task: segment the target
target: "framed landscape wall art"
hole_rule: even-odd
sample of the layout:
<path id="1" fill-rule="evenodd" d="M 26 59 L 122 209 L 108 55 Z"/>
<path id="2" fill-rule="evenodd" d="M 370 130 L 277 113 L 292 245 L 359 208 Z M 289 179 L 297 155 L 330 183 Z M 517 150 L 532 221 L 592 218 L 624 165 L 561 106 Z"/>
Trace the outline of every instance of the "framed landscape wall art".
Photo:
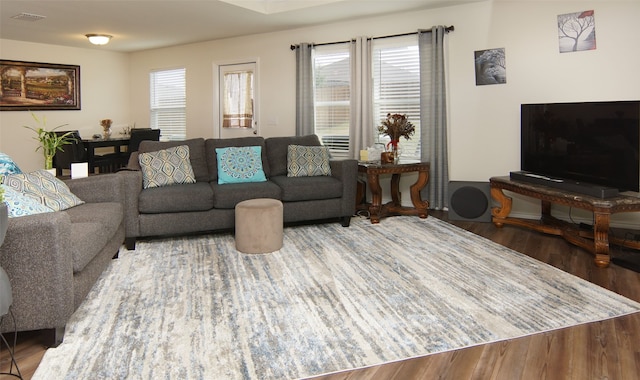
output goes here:
<path id="1" fill-rule="evenodd" d="M 81 110 L 80 85 L 80 66 L 73 65 L 0 60 L 0 111 L 25 110 Z"/>
<path id="2" fill-rule="evenodd" d="M 595 22 L 593 10 L 579 12 L 559 15 L 557 16 L 559 45 L 559 53 L 582 51 L 587 50 L 596 50 Z"/>

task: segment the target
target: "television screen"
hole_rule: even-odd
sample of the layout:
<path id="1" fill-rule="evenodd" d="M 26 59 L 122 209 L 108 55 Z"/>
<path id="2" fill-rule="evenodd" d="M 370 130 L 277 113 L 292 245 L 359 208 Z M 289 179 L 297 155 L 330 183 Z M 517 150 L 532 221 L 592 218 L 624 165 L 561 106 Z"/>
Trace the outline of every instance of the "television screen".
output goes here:
<path id="1" fill-rule="evenodd" d="M 555 103 L 543 104 L 521 104 L 521 170 L 555 178 L 567 179 L 619 189 L 621 191 L 639 191 L 640 161 L 639 155 L 640 139 L 640 101 L 616 101 L 610 102 Z"/>

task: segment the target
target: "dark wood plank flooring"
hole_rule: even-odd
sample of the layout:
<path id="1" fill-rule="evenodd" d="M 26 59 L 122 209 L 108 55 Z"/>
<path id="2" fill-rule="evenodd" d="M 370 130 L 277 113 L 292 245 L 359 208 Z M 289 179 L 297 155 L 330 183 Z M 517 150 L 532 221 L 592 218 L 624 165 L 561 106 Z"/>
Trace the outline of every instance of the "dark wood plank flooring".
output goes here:
<path id="1" fill-rule="evenodd" d="M 640 380 L 640 313 L 631 315 L 500 342 L 488 344 L 376 366 L 317 377 L 324 380 L 369 379 L 510 379 L 609 379 Z M 581 249 L 566 243 L 563 239 L 511 226 L 498 229 L 490 223 L 451 221 L 456 225 L 591 282 L 640 302 L 640 273 L 612 264 L 609 268 L 597 268 L 594 264 L 592 255 Z M 46 349 L 38 332 L 19 333 L 16 354 L 19 366 L 25 379 L 31 378 Z M 640 252 L 614 247 L 611 256 L 622 258 L 639 256 Z M 6 372 L 9 367 L 9 356 L 5 346 L 0 353 L 0 372 Z M 431 216 L 447 220 L 446 212 L 431 211 Z M 0 379 L 12 378 L 0 375 Z"/>

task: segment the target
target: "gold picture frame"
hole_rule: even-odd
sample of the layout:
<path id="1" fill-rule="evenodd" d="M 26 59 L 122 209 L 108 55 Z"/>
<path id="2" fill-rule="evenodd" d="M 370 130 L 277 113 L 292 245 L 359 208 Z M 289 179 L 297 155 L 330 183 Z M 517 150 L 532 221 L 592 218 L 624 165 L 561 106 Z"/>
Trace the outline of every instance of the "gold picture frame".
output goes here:
<path id="1" fill-rule="evenodd" d="M 39 110 L 81 110 L 80 85 L 80 66 L 76 65 L 0 60 L 0 111 Z"/>

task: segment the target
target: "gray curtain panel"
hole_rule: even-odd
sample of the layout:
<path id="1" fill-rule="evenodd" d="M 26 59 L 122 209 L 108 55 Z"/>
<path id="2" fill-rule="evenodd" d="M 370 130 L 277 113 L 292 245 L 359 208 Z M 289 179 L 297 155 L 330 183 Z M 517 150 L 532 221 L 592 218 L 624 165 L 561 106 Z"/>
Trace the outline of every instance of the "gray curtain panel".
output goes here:
<path id="1" fill-rule="evenodd" d="M 314 103 L 313 80 L 313 68 L 312 57 L 313 45 L 308 43 L 301 43 L 296 49 L 296 136 L 303 136 L 315 133 L 314 118 Z"/>
<path id="2" fill-rule="evenodd" d="M 421 95 L 421 160 L 430 162 L 430 177 L 428 185 L 422 191 L 422 198 L 428 200 L 432 209 L 441 210 L 446 207 L 449 177 L 448 172 L 447 125 L 445 67 L 444 46 L 446 29 L 442 26 L 435 26 L 430 30 L 423 30 L 418 33 L 419 40 Z"/>
<path id="3" fill-rule="evenodd" d="M 358 37 L 352 41 L 350 48 L 351 64 L 351 103 L 350 126 L 349 157 L 355 159 L 359 159 L 359 151 L 373 145 L 374 141 L 373 133 L 374 129 L 373 114 L 372 55 L 371 39 L 366 37 Z"/>

